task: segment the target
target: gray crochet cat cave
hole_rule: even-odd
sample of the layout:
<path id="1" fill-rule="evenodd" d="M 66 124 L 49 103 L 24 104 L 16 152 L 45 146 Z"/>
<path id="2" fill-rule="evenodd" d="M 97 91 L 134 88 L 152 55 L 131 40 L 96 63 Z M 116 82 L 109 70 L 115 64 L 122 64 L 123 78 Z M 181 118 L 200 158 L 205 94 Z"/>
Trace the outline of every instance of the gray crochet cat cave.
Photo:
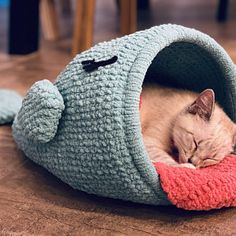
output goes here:
<path id="1" fill-rule="evenodd" d="M 213 88 L 217 99 L 229 116 L 235 121 L 236 117 L 235 106 L 236 97 L 235 90 L 235 66 L 223 48 L 210 37 L 198 31 L 181 26 L 168 24 L 155 27 L 107 42 L 100 43 L 88 50 L 76 56 L 59 76 L 54 84 L 46 80 L 40 81 L 34 84 L 23 101 L 22 106 L 13 123 L 13 135 L 18 145 L 30 159 L 41 165 L 65 182 L 76 189 L 102 196 L 156 205 L 170 204 L 167 196 L 162 189 L 159 179 L 159 175 L 149 159 L 143 144 L 139 116 L 139 101 L 143 83 L 150 81 L 172 86 L 198 91 L 202 91 L 206 88 Z"/>

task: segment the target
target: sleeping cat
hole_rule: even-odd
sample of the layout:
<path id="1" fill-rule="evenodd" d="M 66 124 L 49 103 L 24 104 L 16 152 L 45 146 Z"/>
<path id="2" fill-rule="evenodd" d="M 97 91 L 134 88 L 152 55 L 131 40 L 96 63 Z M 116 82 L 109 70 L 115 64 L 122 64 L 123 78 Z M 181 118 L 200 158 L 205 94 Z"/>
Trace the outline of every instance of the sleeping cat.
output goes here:
<path id="1" fill-rule="evenodd" d="M 140 112 L 141 125 L 144 144 L 148 153 L 150 159 L 154 162 L 162 162 L 174 166 L 194 168 L 199 167 L 204 167 L 216 164 L 222 160 L 228 154 L 233 151 L 233 148 L 236 143 L 236 126 L 224 112 L 215 101 L 214 91 L 210 89 L 205 90 L 200 94 L 188 91 L 162 87 L 155 85 L 150 85 L 143 88 L 141 95 L 142 101 Z"/>

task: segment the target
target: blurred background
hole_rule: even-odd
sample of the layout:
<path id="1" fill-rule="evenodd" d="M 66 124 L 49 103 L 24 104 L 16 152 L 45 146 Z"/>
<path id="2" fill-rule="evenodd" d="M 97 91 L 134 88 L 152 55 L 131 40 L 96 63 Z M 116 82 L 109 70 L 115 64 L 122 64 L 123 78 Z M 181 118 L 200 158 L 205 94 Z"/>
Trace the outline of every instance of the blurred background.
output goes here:
<path id="1" fill-rule="evenodd" d="M 4 0 L 0 0 L 0 87 L 13 88 L 24 94 L 27 88 L 35 81 L 45 78 L 51 80 L 55 79 L 57 75 L 76 53 L 82 51 L 99 42 L 109 40 L 135 31 L 145 29 L 157 25 L 168 23 L 180 24 L 189 27 L 197 29 L 212 36 L 216 41 L 222 45 L 236 63 L 236 1 L 224 0 L 107 0 Z"/>

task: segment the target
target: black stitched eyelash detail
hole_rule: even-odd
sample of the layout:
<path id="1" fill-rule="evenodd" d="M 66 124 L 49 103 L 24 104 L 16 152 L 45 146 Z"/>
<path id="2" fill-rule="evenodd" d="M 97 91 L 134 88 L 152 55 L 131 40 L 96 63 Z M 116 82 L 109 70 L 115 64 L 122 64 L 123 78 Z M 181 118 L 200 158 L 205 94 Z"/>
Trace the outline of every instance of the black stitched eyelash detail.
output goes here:
<path id="1" fill-rule="evenodd" d="M 95 59 L 91 60 L 82 61 L 83 68 L 86 72 L 90 72 L 94 71 L 98 69 L 98 67 L 103 66 L 109 65 L 115 63 L 118 59 L 118 57 L 117 56 L 113 56 L 113 57 L 107 60 L 100 61 L 96 62 Z"/>

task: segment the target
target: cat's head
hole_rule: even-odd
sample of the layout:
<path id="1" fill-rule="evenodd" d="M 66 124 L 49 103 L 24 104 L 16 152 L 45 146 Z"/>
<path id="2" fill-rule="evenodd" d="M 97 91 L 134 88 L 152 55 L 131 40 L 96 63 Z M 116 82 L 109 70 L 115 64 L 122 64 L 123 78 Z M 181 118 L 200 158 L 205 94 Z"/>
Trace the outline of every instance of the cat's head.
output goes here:
<path id="1" fill-rule="evenodd" d="M 223 111 L 219 106 L 215 104 L 215 98 L 214 91 L 210 89 L 207 89 L 200 94 L 193 103 L 187 106 L 176 118 L 173 125 L 172 136 L 173 141 L 179 153 L 179 163 L 191 163 L 197 167 L 204 167 L 216 164 L 222 160 L 227 155 L 232 152 L 235 145 L 236 135 L 236 126 Z"/>

